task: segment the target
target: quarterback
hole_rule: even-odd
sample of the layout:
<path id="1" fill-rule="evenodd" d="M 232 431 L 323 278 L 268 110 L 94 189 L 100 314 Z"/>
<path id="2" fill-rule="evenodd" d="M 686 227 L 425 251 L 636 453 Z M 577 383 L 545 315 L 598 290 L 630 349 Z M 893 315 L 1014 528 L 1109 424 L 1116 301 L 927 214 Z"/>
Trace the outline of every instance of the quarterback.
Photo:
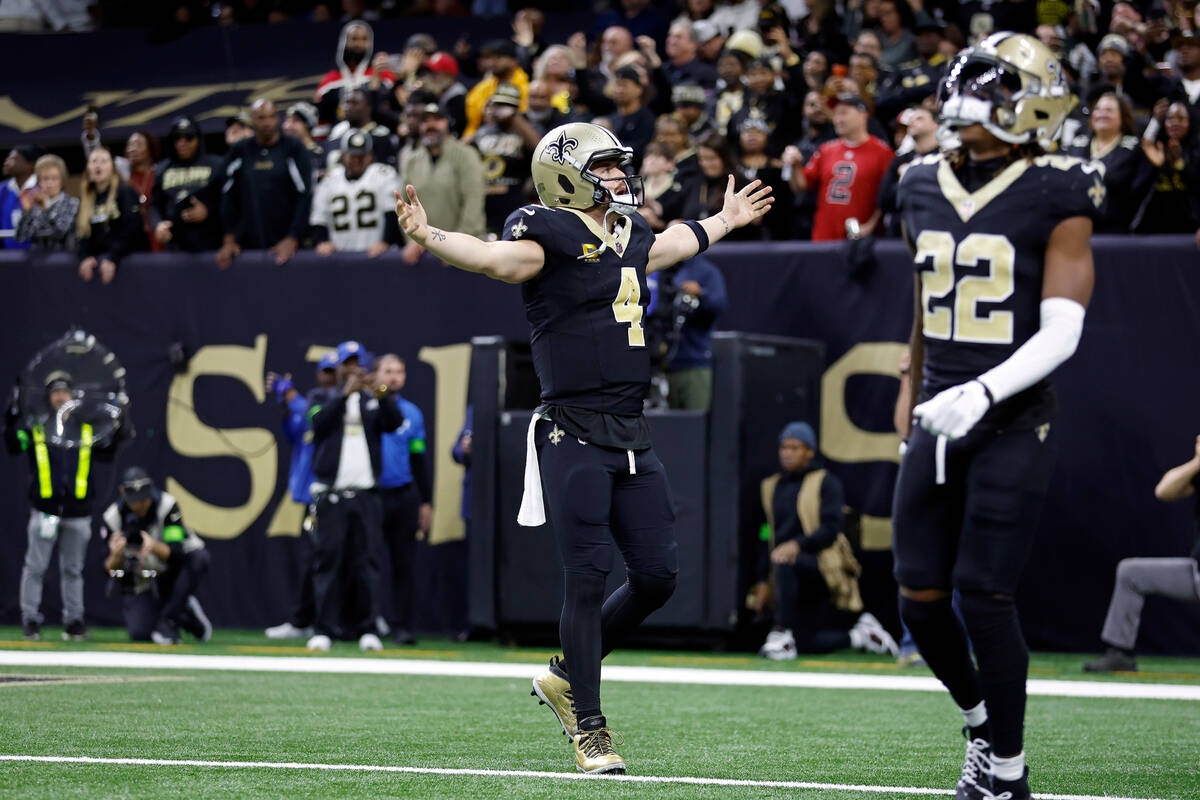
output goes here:
<path id="1" fill-rule="evenodd" d="M 542 399 L 528 430 L 524 495 L 518 521 L 527 527 L 543 524 L 549 510 L 564 568 L 564 603 L 559 623 L 563 655 L 533 681 L 533 693 L 551 708 L 574 745 L 576 768 L 587 773 L 620 773 L 626 770 L 600 708 L 600 660 L 674 593 L 677 568 L 673 505 L 663 468 L 651 445 L 648 425 L 642 413 L 652 370 L 642 321 L 650 298 L 645 275 L 695 255 L 730 232 L 765 215 L 774 199 L 758 180 L 735 193 L 730 175 L 721 211 L 708 219 L 677 224 L 656 235 L 636 212 L 644 200 L 642 178 L 632 173 L 633 152 L 605 128 L 586 123 L 569 123 L 548 131 L 533 151 L 531 173 L 541 204 L 520 207 L 505 220 L 502 240 L 485 243 L 469 235 L 431 228 L 413 186 L 396 196 L 396 213 L 405 234 L 451 265 L 521 286 Z M 613 564 L 609 541 L 615 541 L 627 565 L 626 582 L 605 601 L 605 579 Z"/>
<path id="2" fill-rule="evenodd" d="M 1056 57 L 1033 36 L 995 33 L 953 59 L 938 93 L 940 124 L 962 142 L 956 151 L 916 158 L 899 183 L 898 194 L 905 233 L 913 251 L 916 271 L 914 327 L 911 342 L 913 393 L 909 404 L 915 424 L 898 476 L 893 507 L 895 575 L 900 586 L 900 611 L 923 656 L 963 713 L 968 744 L 955 798 L 1023 800 L 1030 797 L 1023 741 L 1028 653 L 1013 604 L 1055 460 L 1055 395 L 1048 376 L 1077 349 L 1093 284 L 1091 228 L 1105 201 L 1102 165 L 1046 153 L 1075 102 Z M 951 607 L 951 591 L 960 591 L 965 634 Z M 967 635 L 979 666 L 972 663 Z"/>

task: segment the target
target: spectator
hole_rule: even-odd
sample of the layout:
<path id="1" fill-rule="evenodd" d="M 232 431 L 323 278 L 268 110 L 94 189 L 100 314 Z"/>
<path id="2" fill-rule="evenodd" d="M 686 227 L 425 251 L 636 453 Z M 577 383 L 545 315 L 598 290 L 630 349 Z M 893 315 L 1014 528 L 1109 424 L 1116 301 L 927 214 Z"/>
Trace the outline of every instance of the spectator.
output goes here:
<path id="1" fill-rule="evenodd" d="M 91 281 L 98 267 L 102 283 L 109 284 L 115 277 L 117 268 L 122 258 L 129 253 L 146 250 L 147 246 L 138 193 L 128 183 L 122 182 L 115 171 L 112 155 L 107 149 L 101 147 L 93 150 L 88 157 L 76 227 L 79 244 L 79 274 L 84 281 Z"/>
<path id="2" fill-rule="evenodd" d="M 744 184 L 759 180 L 772 187 L 772 193 L 778 206 L 773 214 L 752 223 L 759 231 L 758 238 L 769 238 L 775 240 L 790 240 L 792 222 L 790 212 L 793 205 L 792 194 L 787 180 L 782 177 L 782 162 L 767 153 L 769 126 L 765 120 L 752 115 L 742 121 L 739 133 L 739 154 L 737 160 L 737 169 Z"/>
<path id="3" fill-rule="evenodd" d="M 573 120 L 573 114 L 564 114 L 555 104 L 555 96 L 552 86 L 548 82 L 536 79 L 531 82 L 528 100 L 528 109 L 525 116 L 529 123 L 543 134 L 553 128 Z"/>
<path id="4" fill-rule="evenodd" d="M 693 138 L 698 138 L 709 132 L 717 130 L 713 120 L 706 111 L 707 101 L 707 95 L 703 87 L 695 84 L 684 84 L 674 85 L 671 92 L 671 100 L 673 107 L 673 114 L 685 123 L 685 133 Z"/>
<path id="5" fill-rule="evenodd" d="M 487 230 L 483 191 L 484 183 L 482 163 L 476 150 L 449 136 L 449 121 L 433 95 L 421 90 L 410 96 L 409 114 L 417 121 L 419 144 L 406 154 L 401 166 L 401 185 L 413 185 L 420 195 L 431 225 L 447 230 L 461 231 L 482 238 Z M 410 240 L 404 247 L 404 257 L 407 263 L 416 263 L 424 248 Z"/>
<path id="6" fill-rule="evenodd" d="M 1089 118 L 1090 135 L 1078 136 L 1068 150 L 1069 154 L 1089 160 L 1099 161 L 1105 165 L 1103 177 L 1107 198 L 1107 204 L 1103 219 L 1096 222 L 1096 233 L 1129 233 L 1132 220 L 1150 187 L 1153 171 L 1139 143 L 1133 112 L 1128 100 L 1106 90 L 1091 106 Z"/>
<path id="7" fill-rule="evenodd" d="M 469 594 L 469 576 L 467 556 L 467 547 L 471 534 L 471 466 L 473 407 L 468 404 L 463 426 L 451 451 L 453 460 L 464 467 L 462 483 L 462 496 L 460 514 L 464 524 L 464 537 L 462 542 L 448 542 L 440 546 L 449 556 L 447 560 L 446 602 L 449 632 L 455 640 L 461 642 L 469 639 L 470 625 L 467 610 L 467 598 Z"/>
<path id="8" fill-rule="evenodd" d="M 1110 33 L 1102 38 L 1097 53 L 1100 75 L 1096 85 L 1091 90 L 1094 95 L 1104 91 L 1111 91 L 1119 97 L 1126 97 L 1136 110 L 1149 110 L 1166 91 L 1161 91 L 1156 81 L 1148 82 L 1138 71 L 1127 68 L 1131 59 L 1129 43 L 1125 38 L 1117 34 Z"/>
<path id="9" fill-rule="evenodd" d="M 236 114 L 225 119 L 224 137 L 227 148 L 231 150 L 240 141 L 254 136 L 254 130 L 250 115 L 244 111 L 240 111 Z"/>
<path id="10" fill-rule="evenodd" d="M 726 38 L 722 30 L 709 20 L 695 20 L 692 25 L 698 45 L 697 56 L 702 62 L 713 67 L 715 72 L 715 65 L 724 47 Z M 699 0 L 703 2 L 711 2 L 711 0 Z"/>
<path id="11" fill-rule="evenodd" d="M 345 118 L 332 127 L 326 145 L 329 161 L 334 164 L 341 156 L 340 148 L 348 133 L 354 130 L 368 133 L 373 146 L 373 156 L 376 163 L 396 167 L 399 149 L 399 139 L 387 128 L 376 123 L 372 117 L 373 110 L 368 92 L 361 88 L 349 89 L 343 93 L 343 107 Z"/>
<path id="12" fill-rule="evenodd" d="M 489 66 L 487 73 L 468 93 L 465 101 L 466 127 L 463 133 L 463 139 L 470 139 L 482 122 L 483 112 L 487 102 L 499 84 L 504 83 L 515 85 L 520 92 L 521 100 L 519 108 L 523 113 L 526 109 L 529 86 L 529 76 L 518 64 L 515 45 L 511 40 L 497 39 L 484 44 L 480 51 L 480 59 L 486 59 Z"/>
<path id="13" fill-rule="evenodd" d="M 1162 596 L 1190 603 L 1200 603 L 1200 504 L 1196 504 L 1195 540 L 1189 557 L 1148 558 L 1125 558 L 1118 563 L 1116 574 L 1116 582 L 1101 636 L 1108 649 L 1101 657 L 1084 665 L 1084 670 L 1090 672 L 1138 671 L 1134 654 L 1144 601 L 1147 596 Z M 1190 460 L 1167 471 L 1156 486 L 1155 495 L 1160 501 L 1173 502 L 1195 495 L 1200 479 L 1200 435 L 1194 443 L 1194 455 Z"/>
<path id="14" fill-rule="evenodd" d="M 723 275 L 712 262 L 699 255 L 648 276 L 647 281 L 652 293 L 652 300 L 648 310 L 654 367 L 665 371 L 668 386 L 667 401 L 670 408 L 707 411 L 711 407 L 712 387 L 712 365 L 711 336 L 717 320 L 728 308 L 728 299 Z"/>
<path id="15" fill-rule="evenodd" d="M 255 138 L 240 140 L 229 153 L 221 201 L 224 241 L 216 256 L 217 265 L 225 270 L 242 248 L 270 249 L 278 265 L 290 259 L 307 233 L 311 196 L 311 158 L 300 140 L 281 134 L 279 119 L 273 101 L 260 97 L 252 106 Z"/>
<path id="16" fill-rule="evenodd" d="M 782 471 L 763 480 L 761 488 L 763 528 L 760 538 L 764 545 L 759 564 L 759 579 L 751 591 L 754 610 L 761 612 L 768 604 L 774 578 L 775 622 L 758 655 L 773 660 L 793 660 L 800 653 L 823 653 L 850 647 L 873 653 L 897 655 L 897 646 L 890 635 L 869 612 L 860 614 L 852 627 L 824 630 L 819 627 L 821 608 L 830 602 L 841 615 L 863 610 L 857 579 L 861 569 L 842 530 L 844 522 L 844 493 L 840 479 L 813 464 L 817 449 L 815 432 L 806 422 L 790 422 L 779 435 L 779 461 Z"/>
<path id="17" fill-rule="evenodd" d="M 466 127 L 465 103 L 468 89 L 458 80 L 459 69 L 456 61 L 449 53 L 437 52 L 428 58 L 423 64 L 419 73 L 421 87 L 433 92 L 450 120 L 453 132 L 456 137 L 461 137 Z"/>
<path id="18" fill-rule="evenodd" d="M 121 588 L 123 617 L 130 639 L 134 641 L 151 641 L 160 645 L 180 644 L 180 628 L 190 633 L 201 643 L 210 639 L 213 628 L 195 595 L 209 568 L 210 558 L 202 539 L 185 525 L 177 501 L 168 493 L 158 490 L 145 470 L 135 466 L 123 472 L 118 499 L 103 512 L 102 521 L 109 552 L 104 566 Z"/>
<path id="19" fill-rule="evenodd" d="M 366 369 L 359 361 L 366 355 L 360 343 L 349 341 L 338 345 L 338 386 L 323 397 L 310 410 L 314 446 L 313 467 L 317 527 L 315 545 L 314 590 L 316 610 L 315 635 L 306 643 L 309 650 L 329 651 L 332 637 L 338 636 L 341 621 L 344 571 L 364 601 L 345 633 L 357 638 L 362 651 L 377 651 L 383 649 L 375 630 L 379 607 L 379 574 L 382 551 L 382 507 L 377 490 L 382 468 L 382 434 L 396 430 L 405 421 L 397 405 L 390 401 L 388 388 L 380 383 L 368 388 Z"/>
<path id="20" fill-rule="evenodd" d="M 674 149 L 667 143 L 657 139 L 645 147 L 640 173 L 644 181 L 645 204 L 639 211 L 655 232 L 661 232 L 674 220 L 682 219 L 682 210 L 687 191 L 684 178 L 680 174 L 672 154 Z"/>
<path id="21" fill-rule="evenodd" d="M 310 222 L 316 253 L 324 257 L 337 252 L 365 252 L 368 257 L 375 258 L 402 241 L 395 215 L 391 210 L 395 193 L 400 187 L 397 173 L 390 165 L 373 161 L 371 135 L 353 128 L 345 136 L 341 146 L 342 163 L 331 168 L 314 192 Z"/>
<path id="22" fill-rule="evenodd" d="M 74 443 L 47 439 L 46 424 L 55 420 L 59 410 L 73 399 L 71 375 L 55 370 L 45 377 L 45 401 L 37 405 L 43 410 L 32 420 L 22 420 L 19 391 L 15 389 L 6 415 L 4 439 L 9 455 L 28 454 L 31 470 L 29 496 L 31 511 L 27 528 L 27 548 L 20 581 L 19 596 L 23 635 L 26 640 L 39 640 L 43 616 L 40 612 L 44 574 L 49 565 L 55 542 L 59 540 L 59 562 L 65 640 L 81 640 L 86 637 L 82 572 L 89 540 L 95 473 L 92 469 L 92 460 L 110 462 L 116 450 L 129 434 L 122 415 L 115 433 L 106 441 L 93 441 L 91 425 L 82 425 L 80 442 Z"/>
<path id="23" fill-rule="evenodd" d="M 346 93 L 353 89 L 362 88 L 368 92 L 368 104 L 373 108 L 378 96 L 389 92 L 398 78 L 389 68 L 378 68 L 371 62 L 374 49 L 373 30 L 366 21 L 357 20 L 347 23 L 342 29 L 338 45 L 335 68 L 326 73 L 319 83 L 314 96 L 314 103 L 318 110 L 319 123 L 313 134 L 319 140 L 331 135 L 330 130 L 335 120 L 344 119 Z"/>
<path id="24" fill-rule="evenodd" d="M 549 45 L 533 64 L 533 83 L 541 83 L 550 97 L 546 104 L 554 108 L 564 121 L 572 112 L 572 105 L 577 89 L 573 74 L 576 69 L 571 48 L 561 45 Z M 543 128 L 556 127 L 560 122 Z M 586 64 L 580 63 L 578 68 L 583 68 Z M 531 107 L 534 101 L 530 98 Z"/>
<path id="25" fill-rule="evenodd" d="M 161 165 L 151 196 L 149 212 L 154 237 L 168 249 L 189 252 L 205 252 L 217 249 L 221 242 L 220 202 L 221 160 L 215 156 L 206 154 L 200 129 L 190 117 L 179 117 L 173 122 L 167 138 L 167 157 Z"/>
<path id="26" fill-rule="evenodd" d="M 878 203 L 879 211 L 883 215 L 881 235 L 891 238 L 899 238 L 902 234 L 902 221 L 898 213 L 897 188 L 900 178 L 914 160 L 936 151 L 938 147 L 937 136 L 938 124 L 933 112 L 923 106 L 916 106 L 907 110 L 901 115 L 900 122 L 907 130 L 906 139 L 911 141 L 911 147 L 891 161 L 880 185 Z"/>
<path id="27" fill-rule="evenodd" d="M 825 54 L 820 51 L 813 51 L 808 54 L 803 63 L 801 72 L 806 90 L 822 92 L 825 85 L 831 74 L 831 70 L 828 59 Z"/>
<path id="28" fill-rule="evenodd" d="M 944 30 L 940 23 L 927 13 L 923 11 L 917 14 L 914 25 L 916 58 L 901 63 L 894 72 L 887 74 L 881 85 L 875 105 L 877 115 L 882 119 L 891 119 L 905 109 L 916 105 L 935 93 L 946 69 L 947 59 L 940 52 Z M 872 53 L 875 58 L 879 61 L 879 55 Z"/>
<path id="29" fill-rule="evenodd" d="M 698 53 L 700 42 L 692 22 L 676 21 L 670 25 L 665 47 L 666 60 L 661 68 L 671 85 L 685 83 L 697 84 L 709 91 L 715 88 L 717 77 L 715 69 L 708 63 L 700 59 Z"/>
<path id="30" fill-rule="evenodd" d="M 816 51 L 824 52 L 834 63 L 845 63 L 850 51 L 849 46 L 842 32 L 843 24 L 835 9 L 833 0 L 812 0 L 807 3 L 809 13 L 799 22 L 798 31 L 803 51 L 810 53 Z"/>
<path id="31" fill-rule="evenodd" d="M 22 204 L 21 199 L 23 193 L 34 188 L 38 182 L 34 166 L 38 157 L 36 148 L 32 146 L 23 146 L 11 149 L 3 163 L 3 173 L 4 183 L 0 185 L 0 236 L 3 240 L 3 247 L 7 249 L 27 249 L 30 245 L 26 242 L 20 242 L 15 239 L 15 233 L 20 220 Z"/>
<path id="32" fill-rule="evenodd" d="M 914 22 L 912 9 L 905 0 L 882 0 L 879 4 L 879 26 L 877 30 L 880 36 L 882 51 L 878 59 L 880 68 L 888 72 L 898 71 L 904 63 L 917 57 L 916 40 L 913 32 Z"/>
<path id="33" fill-rule="evenodd" d="M 1150 139 L 1151 127 L 1143 134 L 1142 149 L 1154 170 L 1152 187 L 1148 196 L 1144 199 L 1132 225 L 1135 233 L 1191 233 L 1200 225 L 1200 130 L 1194 125 L 1187 105 L 1177 101 L 1167 107 L 1158 135 Z"/>
<path id="34" fill-rule="evenodd" d="M 877 205 L 879 186 L 893 155 L 891 148 L 867 131 L 868 112 L 866 103 L 857 94 L 838 95 L 833 112 L 833 125 L 838 138 L 821 145 L 814 156 L 805 163 L 794 149 L 784 155 L 784 163 L 791 167 L 791 187 L 798 192 L 807 191 L 817 195 L 817 206 L 814 218 L 813 241 L 846 239 L 846 222 L 852 218 L 858 220 L 862 235 L 872 235 L 880 217 Z"/>
<path id="35" fill-rule="evenodd" d="M 670 149 L 674 163 L 674 169 L 680 181 L 691 182 L 699 176 L 700 171 L 692 137 L 683 118 L 676 114 L 663 114 L 655 122 L 654 141 L 666 144 Z"/>
<path id="36" fill-rule="evenodd" d="M 16 233 L 17 242 L 29 242 L 34 250 L 46 252 L 70 252 L 76 250 L 76 222 L 80 201 L 64 191 L 68 174 L 65 162 L 56 155 L 43 155 L 35 163 L 36 187 L 20 195 L 22 212 Z"/>
<path id="37" fill-rule="evenodd" d="M 634 38 L 629 29 L 618 24 L 605 28 L 600 38 L 600 60 L 598 68 L 605 81 L 610 80 L 614 77 L 617 66 L 617 60 L 626 54 L 634 51 Z"/>
<path id="38" fill-rule="evenodd" d="M 514 85 L 500 84 L 489 100 L 485 110 L 484 123 L 477 131 L 471 142 L 481 155 L 484 180 L 485 210 L 488 232 L 499 235 L 507 216 L 531 199 L 531 156 L 543 133 L 532 126 L 518 109 L 521 94 Z"/>
<path id="39" fill-rule="evenodd" d="M 644 147 L 654 138 L 655 119 L 654 114 L 646 106 L 646 85 L 643 81 L 643 75 L 636 67 L 623 67 L 617 70 L 612 85 L 612 96 L 616 106 L 616 112 L 610 117 L 612 124 L 612 130 L 624 145 L 633 149 L 635 159 L 639 159 Z"/>
<path id="40" fill-rule="evenodd" d="M 879 72 L 879 66 L 877 61 L 873 56 L 863 53 L 851 54 L 849 60 L 848 77 L 854 81 L 860 88 L 860 94 L 867 101 L 869 106 L 874 107 L 879 88 L 878 84 Z"/>
<path id="41" fill-rule="evenodd" d="M 382 472 L 379 480 L 383 512 L 383 538 L 389 553 L 394 617 L 391 625 L 395 643 L 403 645 L 414 644 L 413 603 L 415 548 L 417 536 L 428 534 L 432 523 L 432 493 L 427 453 L 424 416 L 418 407 L 400 395 L 406 384 L 406 366 L 404 360 L 394 354 L 379 356 L 376 365 L 376 380 L 389 389 L 391 401 L 397 405 L 404 418 L 400 427 L 382 437 Z"/>
<path id="42" fill-rule="evenodd" d="M 315 182 L 325 175 L 327 161 L 325 149 L 315 141 L 312 132 L 318 124 L 317 110 L 311 103 L 299 102 L 288 107 L 285 113 L 282 128 L 283 133 L 299 140 L 309 155 L 312 168 L 312 180 Z"/>
<path id="43" fill-rule="evenodd" d="M 513 18 L 513 41 L 517 45 L 518 59 L 523 69 L 532 70 L 532 65 L 536 59 L 542 55 L 547 48 L 546 43 L 542 38 L 545 24 L 545 15 L 540 9 L 533 7 L 526 7 L 517 11 Z"/>
<path id="44" fill-rule="evenodd" d="M 89 106 L 82 119 L 81 144 L 85 161 L 90 155 L 93 150 L 103 146 L 99 124 L 100 120 L 97 109 L 93 106 Z M 129 163 L 123 155 L 114 155 L 113 158 L 116 172 L 124 179 L 128 178 L 130 172 Z"/>
<path id="45" fill-rule="evenodd" d="M 1200 106 L 1200 39 L 1194 31 L 1186 30 L 1177 33 L 1171 41 L 1176 53 L 1176 67 L 1179 77 L 1168 96 L 1170 100 L 1184 100 L 1193 110 Z"/>
<path id="46" fill-rule="evenodd" d="M 714 133 L 702 138 L 696 145 L 700 176 L 689 186 L 685 186 L 687 193 L 683 200 L 681 218 L 686 219 L 704 219 L 720 211 L 730 175 L 735 176 L 735 191 L 740 191 L 742 185 L 739 181 L 739 176 L 727 139 L 719 134 Z M 747 225 L 732 232 L 726 236 L 727 240 L 759 239 L 757 226 Z"/>
<path id="47" fill-rule="evenodd" d="M 728 38 L 725 51 L 718 60 L 717 69 L 718 73 L 717 96 L 714 105 L 713 117 L 717 130 L 724 132 L 728 130 L 729 122 L 733 114 L 740 110 L 745 103 L 746 91 L 744 77 L 746 69 L 750 62 L 761 56 L 763 47 L 761 38 L 756 31 L 738 31 Z"/>
<path id="48" fill-rule="evenodd" d="M 158 138 L 148 131 L 136 131 L 126 140 L 125 155 L 129 165 L 128 182 L 138 193 L 144 233 L 153 252 L 160 252 L 164 247 L 153 234 L 148 207 L 155 183 L 155 165 L 159 161 L 161 153 Z"/>
<path id="49" fill-rule="evenodd" d="M 802 108 L 801 137 L 795 144 L 801 164 L 810 160 L 822 144 L 836 137 L 830 117 L 830 110 L 821 92 L 813 90 L 806 93 Z M 814 217 L 817 205 L 816 196 L 808 191 L 794 194 L 793 210 L 793 239 L 811 239 Z M 790 184 L 795 162 L 789 162 L 786 148 L 782 174 L 787 176 Z"/>
<path id="50" fill-rule="evenodd" d="M 290 374 L 281 375 L 268 371 L 265 384 L 267 394 L 275 397 L 284 409 L 282 429 L 292 448 L 288 479 L 288 489 L 292 500 L 305 506 L 307 511 L 298 540 L 298 562 L 301 566 L 299 590 L 288 620 L 263 631 L 268 639 L 307 639 L 314 634 L 315 606 L 313 583 L 313 531 L 315 515 L 311 490 L 314 479 L 312 468 L 313 447 L 309 411 L 336 383 L 337 351 L 330 351 L 319 360 L 316 372 L 316 386 L 305 397 L 296 389 Z"/>
<path id="51" fill-rule="evenodd" d="M 797 126 L 795 122 L 792 102 L 789 96 L 776 88 L 777 73 L 768 58 L 759 58 L 750 62 L 745 72 L 746 96 L 741 108 L 732 115 L 726 133 L 735 152 L 739 147 L 740 133 L 743 122 L 752 116 L 766 123 L 768 130 L 767 152 L 774 157 L 780 156 L 787 145 L 794 139 Z"/>

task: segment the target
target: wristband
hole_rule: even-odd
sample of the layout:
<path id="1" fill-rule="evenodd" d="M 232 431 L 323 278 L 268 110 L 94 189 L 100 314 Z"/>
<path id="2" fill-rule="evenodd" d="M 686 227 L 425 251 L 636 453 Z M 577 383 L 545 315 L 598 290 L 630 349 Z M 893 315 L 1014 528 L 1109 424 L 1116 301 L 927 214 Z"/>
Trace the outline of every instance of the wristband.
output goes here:
<path id="1" fill-rule="evenodd" d="M 989 404 L 989 408 L 995 405 L 995 398 L 989 387 L 981 380 L 977 379 L 974 381 L 979 384 L 983 389 Z"/>
<path id="2" fill-rule="evenodd" d="M 699 244 L 698 253 L 704 252 L 709 247 L 710 241 L 707 233 L 699 222 L 695 220 L 688 220 L 683 223 L 691 229 Z"/>

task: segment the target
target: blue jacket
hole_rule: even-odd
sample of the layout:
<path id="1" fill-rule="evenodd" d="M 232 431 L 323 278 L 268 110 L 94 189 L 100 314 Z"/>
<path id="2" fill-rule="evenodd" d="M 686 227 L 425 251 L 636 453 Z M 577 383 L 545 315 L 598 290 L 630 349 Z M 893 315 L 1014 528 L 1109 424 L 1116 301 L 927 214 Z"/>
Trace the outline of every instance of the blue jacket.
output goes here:
<path id="1" fill-rule="evenodd" d="M 10 179 L 0 184 L 0 231 L 5 231 L 11 234 L 15 234 L 16 224 L 16 216 L 21 213 L 20 198 L 20 188 L 16 183 L 16 179 Z M 32 242 L 18 242 L 10 235 L 0 239 L 0 246 L 6 249 L 29 249 Z"/>
<path id="2" fill-rule="evenodd" d="M 314 480 L 312 465 L 313 448 L 311 427 L 308 418 L 309 400 L 298 394 L 288 405 L 282 428 L 285 436 L 292 445 L 292 450 L 288 480 L 289 491 L 294 501 L 307 505 L 311 502 L 311 485 Z"/>
<path id="3" fill-rule="evenodd" d="M 463 427 L 456 438 L 452 451 L 452 456 L 456 463 L 462 464 L 465 468 L 462 487 L 461 518 L 469 522 L 471 518 L 470 490 L 471 484 L 471 456 L 462 449 L 461 442 L 465 435 L 471 434 L 473 422 L 473 406 L 468 405 Z"/>
<path id="4" fill-rule="evenodd" d="M 700 305 L 687 319 L 680 331 L 680 338 L 677 349 L 668 367 L 668 372 L 712 365 L 711 337 L 717 318 L 729 307 L 725 281 L 722 274 L 712 262 L 702 256 L 694 256 L 670 271 L 674 275 L 670 279 L 676 287 L 687 281 L 695 281 L 701 286 Z M 648 276 L 647 280 L 657 300 L 657 286 L 665 271 Z"/>
<path id="5" fill-rule="evenodd" d="M 404 416 L 404 422 L 394 431 L 382 435 L 382 455 L 383 467 L 379 482 L 380 488 L 393 488 L 405 486 L 414 480 L 411 459 L 414 454 L 424 454 L 426 450 L 426 435 L 423 415 L 417 406 L 398 395 L 394 395 L 395 402 Z"/>

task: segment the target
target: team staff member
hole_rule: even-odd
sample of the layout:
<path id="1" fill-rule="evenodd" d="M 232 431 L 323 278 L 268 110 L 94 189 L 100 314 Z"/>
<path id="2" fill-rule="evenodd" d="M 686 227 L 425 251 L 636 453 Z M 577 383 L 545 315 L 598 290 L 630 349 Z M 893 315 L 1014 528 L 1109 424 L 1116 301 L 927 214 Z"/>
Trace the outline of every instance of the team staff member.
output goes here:
<path id="1" fill-rule="evenodd" d="M 172 124 L 167 140 L 167 159 L 159 167 L 148 210 L 151 227 L 155 238 L 169 249 L 190 252 L 201 252 L 216 250 L 221 244 L 220 193 L 222 177 L 222 159 L 205 152 L 201 131 L 192 119 L 180 116 Z"/>
<path id="2" fill-rule="evenodd" d="M 151 641 L 160 645 L 180 644 L 179 629 L 186 630 L 203 643 L 211 637 L 212 627 L 195 595 L 201 581 L 209 569 L 210 559 L 202 538 L 185 526 L 177 501 L 169 493 L 158 490 L 145 470 L 135 466 L 124 471 L 119 491 L 121 497 L 104 511 L 102 518 L 109 550 L 104 566 L 111 576 L 121 570 L 122 610 L 129 637 L 134 641 Z"/>
<path id="3" fill-rule="evenodd" d="M 382 472 L 382 434 L 398 429 L 405 419 L 397 404 L 390 401 L 388 387 L 382 383 L 368 386 L 365 365 L 366 354 L 359 342 L 347 341 L 338 345 L 338 386 L 318 399 L 309 411 L 313 433 L 313 492 L 316 509 L 314 591 L 316 606 L 315 635 L 306 643 L 309 650 L 328 651 L 341 623 L 343 590 L 343 564 L 350 578 L 352 591 L 363 600 L 346 632 L 358 637 L 360 649 L 380 651 L 383 647 L 375 631 L 379 605 L 379 567 L 382 550 L 382 508 L 378 492 L 378 477 Z"/>
<path id="4" fill-rule="evenodd" d="M 432 519 L 431 491 L 423 414 L 418 407 L 399 394 L 406 384 L 406 366 L 404 360 L 394 354 L 385 354 L 376 361 L 376 381 L 386 386 L 404 416 L 404 422 L 393 432 L 384 434 L 382 438 L 383 471 L 380 477 L 381 494 L 383 505 L 383 537 L 390 556 L 392 590 L 395 618 L 392 626 L 396 644 L 413 644 L 413 568 L 417 532 L 428 533 Z"/>
<path id="5" fill-rule="evenodd" d="M 449 264 L 510 283 L 522 283 L 535 366 L 543 397 L 528 430 L 525 493 L 518 521 L 528 527 L 545 523 L 547 501 L 564 566 L 564 603 L 559 629 L 566 660 L 553 659 L 550 669 L 534 680 L 534 692 L 550 705 L 574 745 L 577 769 L 589 773 L 624 772 L 626 763 L 616 752 L 600 703 L 600 660 L 673 594 L 677 570 L 674 517 L 665 471 L 651 446 L 648 423 L 642 413 L 652 371 L 643 322 L 649 298 L 645 275 L 679 262 L 766 213 L 773 199 L 757 181 L 735 194 L 730 175 L 721 212 L 707 219 L 679 224 L 655 236 L 636 210 L 643 202 L 642 178 L 632 173 L 633 152 L 606 129 L 587 123 L 569 123 L 547 132 L 533 152 L 532 176 L 542 204 L 519 208 L 504 224 L 503 240 L 485 243 L 467 234 L 431 227 L 412 184 L 397 198 L 396 209 L 406 235 Z M 613 539 L 627 563 L 627 582 L 603 601 Z"/>
<path id="6" fill-rule="evenodd" d="M 858 220 L 862 235 L 872 234 L 880 218 L 877 200 L 880 185 L 894 152 L 883 142 L 868 132 L 869 111 L 866 102 L 856 94 L 839 94 L 833 112 L 833 125 L 838 138 L 824 143 L 807 163 L 802 164 L 799 151 L 792 147 L 785 149 L 783 162 L 792 168 L 790 183 L 794 192 L 810 191 L 817 194 L 816 209 L 814 217 L 813 241 L 847 239 L 846 222 L 852 218 Z"/>
<path id="7" fill-rule="evenodd" d="M 84 619 L 83 568 L 90 531 L 93 495 L 92 489 L 93 463 L 100 461 L 111 461 L 116 449 L 127 436 L 127 427 L 122 423 L 107 444 L 94 442 L 91 425 L 83 424 L 79 446 L 70 448 L 47 441 L 44 420 L 25 427 L 20 423 L 19 394 L 15 388 L 6 417 L 5 442 L 10 455 L 27 454 L 30 460 L 32 477 L 29 495 L 32 509 L 27 529 L 27 546 L 19 591 L 23 637 L 28 640 L 40 640 L 40 626 L 44 619 L 40 609 L 44 576 L 56 542 L 60 539 L 59 560 L 65 640 L 81 640 L 87 637 Z M 72 397 L 70 375 L 60 371 L 49 374 L 45 383 L 46 397 L 51 419 Z"/>
<path id="8" fill-rule="evenodd" d="M 280 122 L 273 101 L 259 97 L 252 106 L 253 137 L 241 140 L 233 145 L 227 157 L 222 193 L 221 212 L 224 230 L 224 241 L 216 256 L 218 267 L 227 268 L 242 249 L 270 249 L 279 265 L 292 257 L 308 230 L 312 177 L 310 156 L 300 140 L 280 133 Z"/>

